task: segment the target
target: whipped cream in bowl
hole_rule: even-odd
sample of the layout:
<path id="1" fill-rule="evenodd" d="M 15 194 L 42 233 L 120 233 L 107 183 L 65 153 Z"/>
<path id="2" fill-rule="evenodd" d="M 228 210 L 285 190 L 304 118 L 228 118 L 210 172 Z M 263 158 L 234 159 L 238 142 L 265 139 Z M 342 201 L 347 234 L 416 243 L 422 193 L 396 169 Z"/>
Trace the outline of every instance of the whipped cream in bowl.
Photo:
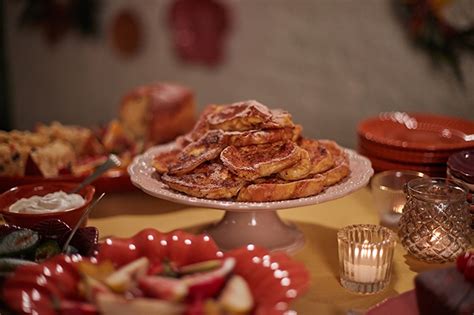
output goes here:
<path id="1" fill-rule="evenodd" d="M 12 188 L 4 193 L 0 194 L 0 214 L 6 223 L 12 225 L 24 228 L 30 228 L 42 221 L 52 219 L 59 220 L 65 223 L 70 227 L 75 227 L 92 201 L 95 193 L 95 189 L 92 185 L 88 185 L 75 194 L 70 193 L 77 187 L 77 183 L 72 182 L 46 181 L 40 183 L 23 185 Z M 86 226 L 86 220 L 84 220 L 80 226 Z"/>
<path id="2" fill-rule="evenodd" d="M 28 198 L 22 198 L 18 200 L 9 207 L 8 211 L 15 213 L 48 213 L 64 211 L 71 210 L 84 205 L 86 201 L 81 195 L 77 194 L 69 194 L 61 190 L 41 196 L 36 195 Z"/>

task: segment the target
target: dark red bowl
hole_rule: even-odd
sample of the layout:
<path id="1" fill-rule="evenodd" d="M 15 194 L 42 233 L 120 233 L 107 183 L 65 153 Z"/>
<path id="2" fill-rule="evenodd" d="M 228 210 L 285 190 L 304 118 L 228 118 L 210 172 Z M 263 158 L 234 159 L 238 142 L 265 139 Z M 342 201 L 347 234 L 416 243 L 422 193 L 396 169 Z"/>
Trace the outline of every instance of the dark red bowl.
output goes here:
<path id="1" fill-rule="evenodd" d="M 55 219 L 61 220 L 71 227 L 75 226 L 92 200 L 96 189 L 90 185 L 82 189 L 79 193 L 86 201 L 84 205 L 73 209 L 50 213 L 40 213 L 36 214 L 26 213 L 13 213 L 8 211 L 9 208 L 13 203 L 22 198 L 28 198 L 36 195 L 43 196 L 50 193 L 62 190 L 66 192 L 71 191 L 77 186 L 77 183 L 57 182 L 52 182 L 48 183 L 43 183 L 19 186 L 9 190 L 0 195 L 0 213 L 5 221 L 10 224 L 22 227 L 29 228 L 44 220 Z M 86 223 L 86 219 L 83 224 L 83 227 Z"/>

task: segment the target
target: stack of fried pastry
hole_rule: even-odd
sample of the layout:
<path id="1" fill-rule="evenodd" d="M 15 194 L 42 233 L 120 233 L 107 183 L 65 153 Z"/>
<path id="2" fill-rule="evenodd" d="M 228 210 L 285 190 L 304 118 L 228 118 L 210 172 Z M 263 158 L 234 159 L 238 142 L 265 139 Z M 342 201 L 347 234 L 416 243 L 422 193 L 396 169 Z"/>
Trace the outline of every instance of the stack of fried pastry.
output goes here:
<path id="1" fill-rule="evenodd" d="M 328 186 L 334 185 L 348 176 L 350 171 L 347 155 L 334 141 L 309 139 L 302 137 L 302 127 L 293 123 L 291 115 L 284 110 L 271 110 L 261 103 L 252 100 L 225 105 L 209 105 L 205 109 L 191 132 L 176 139 L 174 150 L 163 152 L 154 157 L 153 164 L 162 181 L 171 188 L 192 196 L 213 199 L 234 199 L 238 201 L 263 202 L 300 198 L 315 195 L 321 192 Z"/>

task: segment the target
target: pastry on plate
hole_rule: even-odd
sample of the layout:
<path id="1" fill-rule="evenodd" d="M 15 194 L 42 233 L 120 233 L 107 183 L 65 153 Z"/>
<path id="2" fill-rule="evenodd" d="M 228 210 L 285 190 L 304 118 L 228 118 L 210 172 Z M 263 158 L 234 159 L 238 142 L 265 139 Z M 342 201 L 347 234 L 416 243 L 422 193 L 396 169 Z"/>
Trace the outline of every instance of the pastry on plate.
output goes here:
<path id="1" fill-rule="evenodd" d="M 196 142 L 193 142 L 188 145 L 178 154 L 176 162 L 169 165 L 169 173 L 172 174 L 182 175 L 190 172 L 204 162 L 212 160 L 218 157 L 221 152 L 226 146 L 224 136 L 222 132 L 218 130 L 210 130 Z"/>
<path id="2" fill-rule="evenodd" d="M 291 115 L 285 110 L 272 110 L 257 101 L 245 101 L 227 105 L 208 105 L 199 118 L 194 128 L 187 134 L 176 139 L 174 148 L 168 152 L 161 152 L 154 157 L 153 164 L 162 181 L 172 189 L 192 196 L 213 199 L 231 199 L 248 202 L 260 202 L 302 198 L 318 194 L 328 187 L 341 181 L 350 174 L 349 164 L 343 149 L 333 141 L 302 138 L 302 126 L 293 123 Z"/>
<path id="3" fill-rule="evenodd" d="M 203 164 L 198 167 L 190 174 L 176 175 L 165 174 L 161 176 L 161 180 L 169 186 L 174 189 L 192 196 L 213 199 L 226 199 L 231 198 L 236 195 L 243 186 L 245 181 L 231 172 L 225 166 L 218 162 L 209 162 Z"/>
<path id="4" fill-rule="evenodd" d="M 310 177 L 295 181 L 287 181 L 277 177 L 264 178 L 254 181 L 256 182 L 244 187 L 240 190 L 237 201 L 258 202 L 276 201 L 281 200 L 294 199 L 306 197 L 318 194 L 325 188 L 325 177 L 321 175 L 312 175 Z"/>
<path id="5" fill-rule="evenodd" d="M 216 111 L 212 113 L 207 117 L 207 121 L 211 129 L 220 129 L 226 131 L 243 131 L 247 130 L 258 129 L 262 124 L 270 121 L 272 117 L 271 111 L 264 105 L 254 100 L 247 101 L 239 102 L 226 106 L 219 106 Z"/>
<path id="6" fill-rule="evenodd" d="M 291 140 L 282 142 L 258 145 L 254 145 L 241 147 L 231 146 L 226 147 L 220 154 L 220 158 L 224 165 L 237 175 L 248 180 L 253 180 L 257 178 L 268 176 L 278 172 L 297 163 L 301 158 L 300 148 Z"/>

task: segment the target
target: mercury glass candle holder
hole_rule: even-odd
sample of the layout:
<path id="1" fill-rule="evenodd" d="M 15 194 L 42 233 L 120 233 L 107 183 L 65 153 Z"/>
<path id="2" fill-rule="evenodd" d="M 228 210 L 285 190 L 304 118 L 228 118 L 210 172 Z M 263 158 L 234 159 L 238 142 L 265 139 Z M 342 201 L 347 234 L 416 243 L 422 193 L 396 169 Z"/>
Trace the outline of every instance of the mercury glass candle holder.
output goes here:
<path id="1" fill-rule="evenodd" d="M 383 290 L 390 281 L 394 249 L 396 242 L 394 233 L 389 229 L 381 226 L 360 224 L 348 226 L 338 231 L 338 246 L 340 270 L 340 281 L 342 286 L 353 292 L 363 294 L 371 294 Z"/>
<path id="2" fill-rule="evenodd" d="M 407 199 L 399 225 L 399 235 L 401 243 L 411 255 L 425 262 L 441 263 L 455 260 L 458 255 L 470 247 L 470 224 L 469 207 L 467 201 L 467 190 L 454 182 L 444 178 L 433 178 L 429 179 L 416 179 L 409 182 L 406 189 Z"/>
<path id="3" fill-rule="evenodd" d="M 380 223 L 382 225 L 391 228 L 397 228 L 406 201 L 406 197 L 404 191 L 404 187 L 410 180 L 428 176 L 420 172 L 407 170 L 389 170 L 374 175 L 371 180 L 371 190 L 375 206 L 379 213 Z"/>

